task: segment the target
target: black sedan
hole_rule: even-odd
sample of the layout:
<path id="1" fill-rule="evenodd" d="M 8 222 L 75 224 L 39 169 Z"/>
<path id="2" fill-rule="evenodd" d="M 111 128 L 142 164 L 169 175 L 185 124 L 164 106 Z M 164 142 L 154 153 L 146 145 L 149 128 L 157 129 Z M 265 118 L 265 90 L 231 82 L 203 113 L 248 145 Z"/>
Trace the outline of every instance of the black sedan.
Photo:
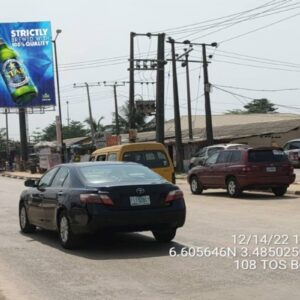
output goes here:
<path id="1" fill-rule="evenodd" d="M 62 164 L 55 167 L 46 172 L 39 181 L 29 180 L 25 181 L 25 185 L 30 188 L 22 192 L 19 204 L 19 218 L 21 231 L 25 233 L 32 233 L 38 227 L 50 230 L 58 231 L 61 243 L 64 248 L 72 248 L 77 245 L 78 239 L 82 234 L 106 230 L 121 231 L 151 231 L 158 242 L 169 242 L 175 237 L 177 228 L 184 225 L 186 212 L 184 199 L 182 191 L 175 185 L 167 181 L 146 167 L 135 163 L 113 162 L 89 162 L 87 163 L 80 163 Z"/>

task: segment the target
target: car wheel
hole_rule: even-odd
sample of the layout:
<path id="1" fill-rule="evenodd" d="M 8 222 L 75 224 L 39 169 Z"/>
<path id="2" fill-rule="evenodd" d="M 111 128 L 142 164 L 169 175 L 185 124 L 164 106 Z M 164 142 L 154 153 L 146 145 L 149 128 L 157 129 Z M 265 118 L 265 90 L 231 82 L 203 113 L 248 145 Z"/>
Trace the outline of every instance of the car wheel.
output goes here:
<path id="1" fill-rule="evenodd" d="M 77 235 L 74 235 L 71 229 L 69 219 L 68 219 L 66 211 L 62 211 L 59 216 L 59 224 L 58 228 L 59 232 L 59 236 L 61 244 L 65 249 L 72 249 L 76 247 L 77 245 L 78 240 L 76 236 Z"/>
<path id="2" fill-rule="evenodd" d="M 195 194 L 201 194 L 203 190 L 202 184 L 199 181 L 197 177 L 198 176 L 192 176 L 191 180 L 190 181 L 190 188 L 192 193 Z"/>
<path id="3" fill-rule="evenodd" d="M 232 177 L 227 180 L 227 192 L 229 196 L 235 198 L 241 195 L 242 191 L 237 181 L 234 177 Z"/>
<path id="4" fill-rule="evenodd" d="M 287 191 L 287 187 L 285 186 L 281 187 L 272 188 L 272 192 L 276 195 L 275 196 L 279 197 L 284 195 Z"/>
<path id="5" fill-rule="evenodd" d="M 19 220 L 21 231 L 24 233 L 31 233 L 35 231 L 37 227 L 31 224 L 30 223 L 28 219 L 26 208 L 24 204 L 23 203 L 20 205 L 19 216 Z"/>
<path id="6" fill-rule="evenodd" d="M 176 234 L 176 227 L 175 229 L 171 228 L 173 229 L 165 229 L 152 231 L 154 238 L 155 236 L 156 241 L 161 242 L 169 242 L 173 240 Z"/>

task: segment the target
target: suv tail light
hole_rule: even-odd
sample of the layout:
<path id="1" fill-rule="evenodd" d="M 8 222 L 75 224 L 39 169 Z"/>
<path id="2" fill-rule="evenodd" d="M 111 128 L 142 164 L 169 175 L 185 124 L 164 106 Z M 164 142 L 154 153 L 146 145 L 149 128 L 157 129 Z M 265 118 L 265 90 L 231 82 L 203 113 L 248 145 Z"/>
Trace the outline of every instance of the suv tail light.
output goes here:
<path id="1" fill-rule="evenodd" d="M 108 195 L 104 194 L 80 194 L 80 202 L 86 204 L 97 204 L 110 205 L 114 205 L 114 204 L 112 200 Z"/>
<path id="2" fill-rule="evenodd" d="M 182 191 L 178 189 L 179 190 L 174 190 L 168 193 L 168 194 L 165 199 L 165 202 L 171 202 L 177 199 L 182 199 L 183 197 L 183 193 Z"/>

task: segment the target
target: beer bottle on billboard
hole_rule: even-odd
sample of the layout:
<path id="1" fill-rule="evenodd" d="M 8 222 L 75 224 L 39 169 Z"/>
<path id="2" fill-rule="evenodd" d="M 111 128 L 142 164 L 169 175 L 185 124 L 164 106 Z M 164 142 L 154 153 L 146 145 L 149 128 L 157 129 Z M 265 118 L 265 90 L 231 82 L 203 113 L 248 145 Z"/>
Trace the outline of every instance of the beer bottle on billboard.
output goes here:
<path id="1" fill-rule="evenodd" d="M 16 52 L 5 43 L 1 37 L 0 40 L 0 62 L 1 74 L 11 95 L 12 99 L 17 105 L 22 106 L 26 104 L 32 100 L 38 95 L 38 91 L 30 78 L 25 66 L 20 60 Z"/>

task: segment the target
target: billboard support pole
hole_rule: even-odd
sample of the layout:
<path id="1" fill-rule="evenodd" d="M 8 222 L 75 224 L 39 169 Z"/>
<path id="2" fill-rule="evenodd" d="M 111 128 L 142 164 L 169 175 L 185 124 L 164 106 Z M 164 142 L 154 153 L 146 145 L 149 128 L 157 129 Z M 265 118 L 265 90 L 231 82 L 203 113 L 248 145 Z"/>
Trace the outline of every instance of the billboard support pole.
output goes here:
<path id="1" fill-rule="evenodd" d="M 20 133 L 21 151 L 21 160 L 23 164 L 27 162 L 28 160 L 28 146 L 27 139 L 26 120 L 26 113 L 25 108 L 19 108 L 19 121 Z M 21 168 L 23 167 L 25 170 L 25 165 L 22 165 Z"/>
<path id="2" fill-rule="evenodd" d="M 56 36 L 54 40 L 52 41 L 54 46 L 55 57 L 55 61 L 56 79 L 57 91 L 58 103 L 60 123 L 59 128 L 61 132 L 60 133 L 60 148 L 61 160 L 63 163 L 65 162 L 64 155 L 63 133 L 62 128 L 62 120 L 61 105 L 60 92 L 59 79 L 58 64 L 57 53 L 56 40 L 58 36 L 62 31 L 59 29 L 57 29 L 56 32 Z"/>

